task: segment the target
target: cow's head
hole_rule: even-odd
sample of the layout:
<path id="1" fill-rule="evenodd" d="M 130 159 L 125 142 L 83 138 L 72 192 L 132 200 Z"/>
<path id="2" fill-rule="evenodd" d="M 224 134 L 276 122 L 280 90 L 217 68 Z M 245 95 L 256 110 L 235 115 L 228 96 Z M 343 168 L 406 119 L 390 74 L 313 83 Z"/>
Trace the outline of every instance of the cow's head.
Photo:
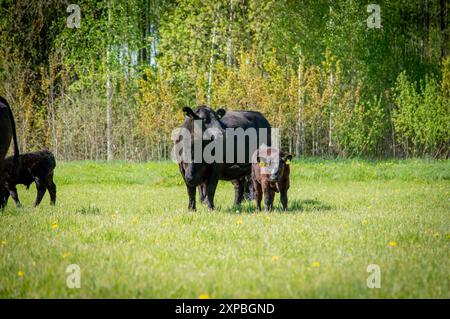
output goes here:
<path id="1" fill-rule="evenodd" d="M 215 111 L 210 108 L 203 105 L 198 107 L 194 110 L 187 106 L 183 108 L 183 111 L 189 121 L 193 123 L 201 123 L 202 132 L 204 132 L 208 129 L 217 129 L 223 131 L 223 128 L 220 119 L 225 115 L 226 111 L 222 108 Z"/>
<path id="2" fill-rule="evenodd" d="M 190 134 L 190 141 L 191 145 L 190 149 L 191 153 L 190 161 L 181 161 L 180 165 L 182 166 L 186 183 L 190 186 L 198 186 L 203 182 L 208 169 L 208 165 L 203 158 L 203 154 L 195 156 L 194 154 L 196 149 L 193 144 L 198 143 L 201 145 L 201 150 L 219 135 L 224 133 L 224 129 L 220 119 L 225 115 L 226 111 L 223 109 L 219 109 L 215 111 L 206 106 L 200 106 L 193 110 L 189 107 L 184 107 L 183 111 L 186 116 L 183 128 L 188 130 Z"/>
<path id="3" fill-rule="evenodd" d="M 291 154 L 284 152 L 272 147 L 268 147 L 264 145 L 256 151 L 254 157 L 252 161 L 258 163 L 260 167 L 261 174 L 266 176 L 269 181 L 274 182 L 280 181 L 284 175 L 286 170 L 286 166 L 290 164 L 293 156 Z"/>

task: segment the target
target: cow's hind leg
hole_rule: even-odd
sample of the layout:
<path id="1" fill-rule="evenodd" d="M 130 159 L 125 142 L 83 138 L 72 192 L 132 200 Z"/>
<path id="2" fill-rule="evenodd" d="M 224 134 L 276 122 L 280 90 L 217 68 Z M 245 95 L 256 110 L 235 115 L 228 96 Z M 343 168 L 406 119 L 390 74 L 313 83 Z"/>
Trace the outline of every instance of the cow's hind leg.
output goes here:
<path id="1" fill-rule="evenodd" d="M 243 199 L 246 200 L 250 201 L 254 199 L 254 186 L 250 175 L 245 177 L 244 178 L 244 188 Z"/>
<path id="2" fill-rule="evenodd" d="M 37 196 L 35 202 L 34 207 L 37 207 L 40 203 L 41 202 L 46 190 L 46 178 L 38 177 L 36 177 L 35 180 L 37 191 Z"/>
<path id="3" fill-rule="evenodd" d="M 202 185 L 198 186 L 199 195 L 199 199 L 201 203 L 204 203 L 206 198 L 206 185 L 204 184 L 200 184 Z"/>
<path id="4" fill-rule="evenodd" d="M 235 192 L 234 206 L 239 206 L 241 203 L 243 199 L 244 195 L 244 180 L 242 179 L 236 179 L 238 180 L 233 180 L 232 182 L 234 186 Z"/>
<path id="5" fill-rule="evenodd" d="M 213 178 L 209 180 L 206 186 L 206 201 L 207 207 L 211 210 L 215 209 L 214 208 L 214 197 L 218 182 L 218 180 L 217 178 Z"/>
<path id="6" fill-rule="evenodd" d="M 47 176 L 46 187 L 50 195 L 50 201 L 51 205 L 55 205 L 56 199 L 56 186 L 53 180 L 53 174 L 49 174 L 48 178 Z"/>
<path id="7" fill-rule="evenodd" d="M 188 209 L 191 210 L 195 211 L 196 209 L 196 198 L 195 200 L 196 192 L 196 187 L 187 186 L 188 195 L 189 199 Z"/>

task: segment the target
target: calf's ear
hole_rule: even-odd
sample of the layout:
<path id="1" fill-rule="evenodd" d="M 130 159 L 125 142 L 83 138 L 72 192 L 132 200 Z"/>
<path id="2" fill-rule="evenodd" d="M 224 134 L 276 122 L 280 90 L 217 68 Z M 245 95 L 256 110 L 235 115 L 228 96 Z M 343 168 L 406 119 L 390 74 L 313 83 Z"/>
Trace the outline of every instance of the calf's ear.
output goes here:
<path id="1" fill-rule="evenodd" d="M 218 116 L 219 119 L 223 117 L 225 115 L 226 111 L 225 109 L 221 108 L 216 111 L 216 112 Z"/>
<path id="2" fill-rule="evenodd" d="M 183 111 L 185 115 L 191 118 L 195 119 L 199 119 L 198 115 L 194 113 L 192 109 L 190 107 L 186 106 L 187 107 L 183 107 L 182 111 Z"/>
<path id="3" fill-rule="evenodd" d="M 288 163 L 292 160 L 293 156 L 292 155 L 288 153 L 284 153 L 283 155 L 282 153 L 282 157 L 283 161 Z"/>

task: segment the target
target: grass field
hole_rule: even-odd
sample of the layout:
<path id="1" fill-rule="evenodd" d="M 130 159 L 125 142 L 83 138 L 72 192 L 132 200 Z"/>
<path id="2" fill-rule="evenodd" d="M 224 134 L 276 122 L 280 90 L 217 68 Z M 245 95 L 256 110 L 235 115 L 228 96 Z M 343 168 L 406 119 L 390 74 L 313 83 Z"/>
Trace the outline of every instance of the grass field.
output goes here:
<path id="1" fill-rule="evenodd" d="M 214 298 L 450 298 L 450 283 L 450 162 L 417 160 L 372 162 L 360 160 L 303 160 L 293 162 L 288 212 L 254 213 L 254 203 L 246 203 L 238 210 L 232 207 L 233 192 L 231 183 L 220 183 L 216 197 L 217 211 L 209 212 L 199 204 L 198 212 L 188 212 L 185 187 L 174 163 L 142 163 L 144 164 L 81 162 L 59 163 L 55 173 L 58 190 L 57 206 L 51 208 L 47 193 L 40 207 L 33 209 L 32 204 L 36 194 L 34 185 L 28 191 L 19 186 L 19 195 L 25 208 L 15 209 L 12 200 L 0 215 L 0 298 L 72 298 L 76 297 L 185 298 L 209 297 Z M 81 270 L 81 289 L 69 289 L 66 284 L 66 266 L 77 263 Z M 368 264 L 379 264 L 381 272 L 381 289 L 369 289 L 366 284 Z M 279 210 L 279 196 L 275 199 Z"/>

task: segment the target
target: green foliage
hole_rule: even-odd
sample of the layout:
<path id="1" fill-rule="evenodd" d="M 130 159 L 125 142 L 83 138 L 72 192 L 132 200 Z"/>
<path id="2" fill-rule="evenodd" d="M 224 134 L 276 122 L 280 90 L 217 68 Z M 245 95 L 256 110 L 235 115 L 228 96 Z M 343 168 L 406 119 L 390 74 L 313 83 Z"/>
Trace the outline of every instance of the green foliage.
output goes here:
<path id="1" fill-rule="evenodd" d="M 446 92 L 441 90 L 441 87 L 434 78 L 428 77 L 421 83 L 419 89 L 417 89 L 417 83 L 410 82 L 404 72 L 399 77 L 397 81 L 395 90 L 396 94 L 396 108 L 393 113 L 392 119 L 397 137 L 397 140 L 402 143 L 406 151 L 415 155 L 422 154 L 429 154 L 433 156 L 448 156 L 448 144 L 450 141 L 450 111 L 448 99 L 445 97 Z"/>
<path id="2" fill-rule="evenodd" d="M 52 148 L 62 159 L 104 159 L 110 154 L 126 160 L 167 159 L 170 147 L 170 131 L 182 118 L 182 106 L 207 104 L 214 108 L 259 110 L 281 131 L 282 146 L 298 156 L 424 156 L 449 157 L 449 51 L 445 28 L 448 13 L 445 2 L 413 0 L 407 2 L 379 1 L 381 12 L 381 29 L 367 28 L 367 1 L 357 0 L 326 1 L 222 0 L 108 0 L 100 1 L 80 0 L 81 28 L 66 28 L 66 4 L 60 1 L 39 1 L 17 2 L 7 0 L 0 4 L 0 91 L 12 104 L 18 122 L 20 143 L 25 151 L 45 147 Z"/>
<path id="3" fill-rule="evenodd" d="M 363 155 L 375 156 L 383 152 L 382 148 L 387 129 L 386 124 L 386 113 L 381 100 L 374 98 L 372 102 L 360 102 L 356 104 L 354 108 L 344 106 L 338 115 L 336 136 L 337 135 L 338 144 L 346 155 L 353 156 L 365 156 Z"/>

